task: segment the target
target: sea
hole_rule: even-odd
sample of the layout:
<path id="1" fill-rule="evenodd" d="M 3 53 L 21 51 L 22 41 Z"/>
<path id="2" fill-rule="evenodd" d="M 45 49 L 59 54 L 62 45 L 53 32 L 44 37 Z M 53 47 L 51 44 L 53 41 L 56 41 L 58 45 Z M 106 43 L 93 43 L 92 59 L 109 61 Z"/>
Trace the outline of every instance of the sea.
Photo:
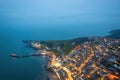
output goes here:
<path id="1" fill-rule="evenodd" d="M 115 27 L 109 26 L 105 27 L 105 25 L 70 25 L 59 25 L 55 24 L 49 25 L 26 25 L 8 25 L 4 23 L 6 25 L 1 24 L 0 27 L 0 80 L 48 80 L 47 76 L 49 75 L 47 69 L 46 71 L 45 65 L 47 65 L 48 61 L 49 61 L 47 57 L 37 56 L 39 57 L 31 57 L 18 59 L 10 57 L 10 53 L 14 53 L 18 55 L 25 55 L 29 54 L 34 53 L 37 51 L 31 48 L 26 44 L 21 41 L 26 40 L 63 40 L 75 38 L 80 37 L 99 36 L 103 36 L 108 35 L 110 30 L 118 29 L 120 27 Z"/>

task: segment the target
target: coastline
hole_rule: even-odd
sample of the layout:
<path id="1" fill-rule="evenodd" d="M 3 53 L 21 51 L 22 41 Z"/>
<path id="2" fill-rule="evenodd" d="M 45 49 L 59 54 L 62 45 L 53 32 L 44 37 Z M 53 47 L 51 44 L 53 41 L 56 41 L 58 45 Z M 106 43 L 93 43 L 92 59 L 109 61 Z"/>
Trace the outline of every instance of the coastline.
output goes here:
<path id="1" fill-rule="evenodd" d="M 47 80 L 54 80 L 55 77 L 55 80 L 58 78 L 59 80 L 63 79 L 64 80 L 68 79 L 71 80 L 82 78 L 84 79 L 88 78 L 92 78 L 93 79 L 92 77 L 88 76 L 87 72 L 85 77 L 84 75 L 83 77 L 84 70 L 82 73 L 82 70 L 87 63 L 91 64 L 86 66 L 89 67 L 91 67 L 91 72 L 96 74 L 98 74 L 99 73 L 95 73 L 98 69 L 99 70 L 101 74 L 98 75 L 104 74 L 107 78 L 110 75 L 116 77 L 120 73 L 116 70 L 119 70 L 119 67 L 117 67 L 114 69 L 112 69 L 113 67 L 119 63 L 118 61 L 120 57 L 119 56 L 119 47 L 120 49 L 118 42 L 119 44 L 120 39 L 105 37 L 89 37 L 87 38 L 79 38 L 70 40 L 54 41 L 33 41 L 29 40 L 27 41 L 23 41 L 26 43 L 32 48 L 33 48 L 39 52 L 37 53 L 31 54 L 28 56 L 47 56 L 49 57 L 49 61 L 47 65 L 46 66 L 46 70 L 50 71 L 49 72 L 48 75 Z M 66 52 L 62 52 L 65 51 L 61 47 L 62 44 L 64 45 L 68 44 L 71 45 L 72 43 L 72 47 L 70 48 L 71 52 L 68 53 L 70 54 L 65 55 Z M 105 64 L 104 64 L 103 59 L 104 61 L 112 63 L 110 64 L 107 65 L 112 65 L 110 66 L 111 70 L 109 70 L 105 67 L 108 66 Z M 19 58 L 23 58 L 24 56 L 23 57 L 19 56 L 17 56 L 13 54 L 13 57 Z M 112 61 L 118 62 L 113 65 L 112 66 L 113 62 L 109 62 Z M 115 71 L 114 70 L 118 72 L 114 73 L 116 75 L 110 74 Z M 105 66 L 103 67 L 97 65 L 102 65 L 101 64 Z M 99 61 L 95 62 L 94 62 L 94 59 Z M 111 58 L 110 55 L 114 57 L 115 58 Z M 72 66 L 74 69 L 73 71 L 71 68 Z M 57 52 L 61 55 L 59 55 L 56 53 Z M 79 72 L 78 75 L 75 73 Z M 104 68 L 104 71 L 101 69 Z M 111 49 L 113 49 L 112 51 L 111 53 Z M 95 79 L 99 79 L 99 76 L 98 78 Z M 62 47 L 66 47 L 64 46 L 62 46 Z M 108 58 L 108 60 L 105 59 Z M 85 71 L 87 69 L 86 67 Z M 109 75 L 106 75 L 108 74 L 109 72 Z M 67 49 L 69 48 L 64 48 Z M 55 49 L 56 51 L 55 53 Z M 91 76 L 93 76 L 92 74 Z M 84 54 L 81 54 L 82 53 Z M 80 61 L 81 60 L 83 61 Z M 89 61 L 90 60 L 92 61 Z M 82 62 L 84 63 L 81 63 Z M 76 77 L 73 77 L 74 76 Z"/>

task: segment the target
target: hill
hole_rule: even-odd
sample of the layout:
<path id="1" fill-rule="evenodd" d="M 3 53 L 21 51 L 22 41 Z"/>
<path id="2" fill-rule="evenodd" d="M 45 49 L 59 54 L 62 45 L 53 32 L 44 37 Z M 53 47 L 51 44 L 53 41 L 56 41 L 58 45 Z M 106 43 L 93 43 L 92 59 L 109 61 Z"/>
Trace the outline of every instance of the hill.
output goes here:
<path id="1" fill-rule="evenodd" d="M 47 46 L 49 49 L 49 50 L 54 52 L 54 54 L 55 52 L 57 56 L 58 55 L 65 54 L 65 55 L 69 54 L 72 49 L 76 46 L 81 44 L 85 42 L 93 41 L 95 40 L 93 39 L 97 37 L 80 37 L 80 38 L 71 39 L 67 40 L 51 40 L 49 41 L 50 40 L 46 41 L 33 40 L 35 41 L 31 40 L 29 40 L 23 41 L 26 43 L 30 45 L 30 47 L 35 47 L 33 48 L 39 49 L 41 48 L 39 48 L 40 46 L 41 45 L 42 45 L 42 48 L 41 49 L 45 49 Z M 106 35 L 105 38 L 107 38 L 120 39 L 120 30 L 114 30 L 110 31 L 110 33 L 107 37 Z M 37 44 L 35 43 L 40 44 L 40 45 L 38 45 L 39 47 L 35 48 L 37 47 L 33 46 L 33 44 Z M 100 37 L 100 38 L 104 38 L 104 37 Z"/>

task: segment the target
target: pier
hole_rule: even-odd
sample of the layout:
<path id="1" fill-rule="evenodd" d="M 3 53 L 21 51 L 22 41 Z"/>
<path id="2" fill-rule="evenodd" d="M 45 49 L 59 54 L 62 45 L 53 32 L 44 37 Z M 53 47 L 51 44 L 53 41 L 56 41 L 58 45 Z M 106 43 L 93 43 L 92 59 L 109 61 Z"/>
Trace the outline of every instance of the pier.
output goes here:
<path id="1" fill-rule="evenodd" d="M 39 52 L 35 53 L 26 55 L 22 55 L 10 54 L 11 57 L 18 58 L 24 58 L 34 56 L 47 56 L 52 57 L 52 55 L 48 52 Z"/>

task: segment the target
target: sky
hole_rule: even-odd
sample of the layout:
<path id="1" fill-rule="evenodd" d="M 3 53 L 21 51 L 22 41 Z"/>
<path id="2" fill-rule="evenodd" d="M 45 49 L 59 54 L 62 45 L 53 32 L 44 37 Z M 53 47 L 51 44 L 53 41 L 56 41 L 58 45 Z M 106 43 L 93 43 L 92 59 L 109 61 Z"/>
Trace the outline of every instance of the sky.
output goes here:
<path id="1" fill-rule="evenodd" d="M 1 21 L 0 25 L 1 27 L 5 25 L 10 26 L 10 28 L 24 29 L 29 27 L 31 29 L 41 27 L 56 27 L 54 28 L 60 27 L 64 27 L 68 28 L 70 27 L 81 28 L 85 27 L 84 28 L 92 27 L 96 29 L 99 27 L 109 28 L 114 29 L 112 28 L 118 29 L 120 26 L 120 0 L 0 0 L 0 21 Z"/>

